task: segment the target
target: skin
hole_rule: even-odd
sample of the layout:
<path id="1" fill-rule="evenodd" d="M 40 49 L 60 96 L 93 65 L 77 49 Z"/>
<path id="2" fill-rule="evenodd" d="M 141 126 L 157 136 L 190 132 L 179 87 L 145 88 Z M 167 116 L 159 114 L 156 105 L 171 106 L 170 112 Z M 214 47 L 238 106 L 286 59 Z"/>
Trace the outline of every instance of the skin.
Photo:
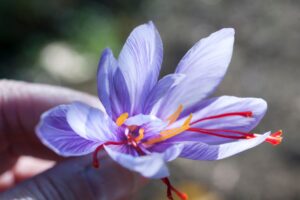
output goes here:
<path id="1" fill-rule="evenodd" d="M 0 199 L 20 199 L 24 198 L 41 199 L 105 199 L 131 199 L 133 194 L 145 183 L 145 180 L 136 174 L 125 169 L 120 166 L 107 157 L 104 153 L 100 155 L 100 169 L 93 169 L 92 164 L 91 155 L 80 157 L 66 159 L 58 156 L 42 144 L 37 137 L 34 130 L 42 113 L 52 107 L 60 104 L 67 103 L 78 100 L 97 107 L 102 108 L 98 99 L 90 95 L 64 88 L 46 85 L 36 84 L 6 80 L 0 80 L 0 189 Z"/>

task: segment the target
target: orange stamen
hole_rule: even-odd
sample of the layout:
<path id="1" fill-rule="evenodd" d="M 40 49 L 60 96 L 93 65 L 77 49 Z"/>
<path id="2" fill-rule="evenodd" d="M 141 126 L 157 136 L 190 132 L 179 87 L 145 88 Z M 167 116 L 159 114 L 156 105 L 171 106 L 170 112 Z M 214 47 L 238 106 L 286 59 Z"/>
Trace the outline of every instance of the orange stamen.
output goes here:
<path id="1" fill-rule="evenodd" d="M 163 141 L 175 136 L 185 131 L 190 128 L 190 125 L 189 125 L 192 118 L 192 114 L 190 114 L 190 115 L 185 121 L 181 127 L 170 129 L 163 131 L 160 133 L 159 137 L 157 137 L 150 139 L 146 142 L 143 144 L 150 145 Z"/>
<path id="2" fill-rule="evenodd" d="M 144 129 L 142 128 L 139 129 L 139 134 L 135 139 L 136 142 L 138 142 L 144 138 Z"/>
<path id="3" fill-rule="evenodd" d="M 169 125 L 175 122 L 178 118 L 183 109 L 183 105 L 181 104 L 180 104 L 176 111 L 166 119 L 169 121 Z"/>
<path id="4" fill-rule="evenodd" d="M 126 111 L 125 113 L 121 114 L 117 119 L 116 122 L 117 126 L 121 126 L 127 119 L 129 115 Z"/>

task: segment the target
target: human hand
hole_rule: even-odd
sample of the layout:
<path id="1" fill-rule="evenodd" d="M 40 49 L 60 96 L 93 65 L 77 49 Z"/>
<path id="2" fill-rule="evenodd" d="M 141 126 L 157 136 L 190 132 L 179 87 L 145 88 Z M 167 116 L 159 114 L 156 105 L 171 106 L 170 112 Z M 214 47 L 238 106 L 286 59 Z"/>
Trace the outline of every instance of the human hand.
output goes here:
<path id="1" fill-rule="evenodd" d="M 129 199 L 132 195 L 144 181 L 141 177 L 134 173 L 126 170 L 114 162 L 106 156 L 101 159 L 101 165 L 100 169 L 93 169 L 90 156 L 66 159 L 60 157 L 43 145 L 36 136 L 34 129 L 39 120 L 41 114 L 53 106 L 78 100 L 97 107 L 101 106 L 97 98 L 86 94 L 63 88 L 45 85 L 3 80 L 0 83 L 0 175 L 0 191 L 5 191 L 0 195 L 0 199 L 31 198 L 38 199 Z M 52 166 L 55 163 L 42 160 L 42 159 L 51 160 L 58 162 L 54 167 L 36 176 L 36 174 Z M 23 157 L 25 156 L 32 156 L 33 158 Z"/>

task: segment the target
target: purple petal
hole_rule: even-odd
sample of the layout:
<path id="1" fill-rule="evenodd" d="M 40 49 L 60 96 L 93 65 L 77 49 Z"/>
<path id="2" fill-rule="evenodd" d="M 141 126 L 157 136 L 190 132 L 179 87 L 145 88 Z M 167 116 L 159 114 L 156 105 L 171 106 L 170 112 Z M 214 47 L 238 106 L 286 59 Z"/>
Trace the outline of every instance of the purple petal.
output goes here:
<path id="1" fill-rule="evenodd" d="M 163 100 L 164 95 L 168 93 L 173 88 L 181 82 L 186 76 L 187 75 L 176 73 L 178 74 L 170 74 L 164 77 L 158 81 L 158 82 L 153 88 L 149 94 L 146 100 L 144 107 L 144 113 L 148 113 L 151 111 L 153 114 L 158 113 L 158 110 L 163 103 L 162 98 Z"/>
<path id="2" fill-rule="evenodd" d="M 190 107 L 199 102 L 213 92 L 222 80 L 231 59 L 234 39 L 234 30 L 230 28 L 226 29 L 223 29 L 210 35 L 210 36 L 201 40 L 192 47 L 182 59 L 177 67 L 176 73 L 186 74 L 184 75 L 188 76 L 169 93 L 165 95 L 165 103 L 160 107 L 158 115 L 160 117 L 164 117 L 168 116 L 174 112 L 181 103 L 185 109 Z"/>
<path id="3" fill-rule="evenodd" d="M 94 141 L 88 140 L 80 136 L 72 130 L 67 121 L 66 116 L 67 113 L 70 108 L 70 105 L 60 105 L 44 113 L 41 118 L 40 122 L 37 127 L 36 130 L 38 136 L 43 143 L 44 144 L 58 154 L 64 156 L 75 156 L 84 155 L 92 152 L 101 143 Z"/>
<path id="4" fill-rule="evenodd" d="M 153 137 L 155 137 L 168 126 L 168 122 L 167 122 L 160 120 L 154 120 L 156 121 L 151 121 L 151 122 L 146 124 L 141 127 L 144 128 L 145 132 L 145 133 L 144 137 L 142 141 L 145 141 Z"/>
<path id="5" fill-rule="evenodd" d="M 218 156 L 219 149 L 218 145 L 209 145 L 205 143 L 199 142 L 183 142 L 184 146 L 183 150 L 180 155 L 180 157 L 195 160 L 217 160 Z"/>
<path id="6" fill-rule="evenodd" d="M 144 101 L 150 91 L 155 84 L 157 80 L 162 62 L 163 52 L 162 44 L 160 36 L 152 22 L 147 23 L 149 24 L 144 24 L 134 29 L 128 38 L 121 52 L 118 60 L 120 68 L 124 76 L 129 92 L 132 105 L 130 114 L 134 113 L 141 113 Z"/>
<path id="7" fill-rule="evenodd" d="M 115 71 L 117 67 L 117 62 L 113 55 L 112 51 L 108 48 L 103 51 L 103 52 L 100 59 L 99 64 L 98 70 L 97 77 L 98 95 L 100 100 L 103 104 L 105 108 L 107 113 L 111 116 L 112 114 L 111 105 L 110 101 L 114 99 L 110 99 L 111 93 L 113 89 L 113 78 Z"/>
<path id="8" fill-rule="evenodd" d="M 145 177 L 159 179 L 157 178 L 161 178 L 169 176 L 169 172 L 164 160 L 163 156 L 159 154 L 154 154 L 138 157 L 134 157 L 134 156 L 118 152 L 109 147 L 105 146 L 105 149 L 111 158 L 117 162 L 122 166 L 128 169 L 139 173 Z"/>
<path id="9" fill-rule="evenodd" d="M 118 128 L 117 126 L 106 113 L 103 112 L 98 109 L 89 106 L 83 103 L 77 102 L 73 102 L 75 103 L 70 104 L 69 108 L 67 112 L 66 117 L 67 121 L 70 126 L 77 134 L 86 139 L 101 142 L 114 141 L 118 140 L 117 135 Z"/>
<path id="10" fill-rule="evenodd" d="M 118 67 L 118 64 L 112 53 L 110 49 L 106 48 L 103 52 L 99 64 L 97 80 L 98 90 L 98 95 L 101 101 L 104 105 L 108 115 L 115 119 L 121 114 L 130 110 L 130 101 L 128 91 L 124 77 L 122 73 Z"/>
<path id="11" fill-rule="evenodd" d="M 127 119 L 124 123 L 125 125 L 130 126 L 134 125 L 139 126 L 141 126 L 152 122 L 159 121 L 157 122 L 162 122 L 162 120 L 153 115 L 147 115 L 140 114 L 136 115 Z"/>
<path id="12" fill-rule="evenodd" d="M 161 178 L 169 176 L 169 172 L 167 167 L 165 163 L 171 161 L 175 159 L 179 156 L 185 146 L 181 144 L 176 144 L 165 150 L 161 153 L 151 153 L 148 155 L 140 156 L 128 151 L 132 148 L 126 147 L 128 145 L 123 145 L 123 147 L 117 146 L 119 147 L 109 147 L 105 146 L 105 148 L 110 157 L 124 167 L 130 170 L 135 171 L 141 174 L 146 177 L 151 178 Z"/>
<path id="13" fill-rule="evenodd" d="M 110 146 L 108 145 L 106 146 L 109 146 L 110 149 L 116 152 L 124 154 L 134 156 L 132 157 L 136 157 L 140 156 L 139 154 L 133 146 L 131 145 L 123 144 L 125 145 L 110 145 Z M 125 137 L 124 142 L 126 139 Z"/>
<path id="14" fill-rule="evenodd" d="M 184 145 L 182 144 L 175 144 L 170 147 L 165 149 L 163 153 L 163 157 L 165 161 L 169 162 L 175 160 L 179 155 L 180 157 L 180 155 L 184 148 Z"/>
<path id="15" fill-rule="evenodd" d="M 267 103 L 263 99 L 255 98 L 240 98 L 232 96 L 224 96 L 220 97 L 214 98 L 204 101 L 198 105 L 197 110 L 193 115 L 192 122 L 208 117 L 226 113 L 239 112 L 251 111 L 254 115 L 252 117 L 234 116 L 229 116 L 221 118 L 205 120 L 192 125 L 191 127 L 206 129 L 214 129 L 231 130 L 247 132 L 251 131 L 252 129 L 256 127 L 263 117 L 266 111 L 267 107 Z M 220 137 L 213 136 L 205 134 L 190 132 L 187 131 L 171 139 L 171 140 L 176 141 L 196 141 L 203 142 L 209 144 L 220 144 L 224 142 L 232 141 L 232 139 Z M 172 124 L 170 128 L 178 127 L 185 121 L 186 117 L 185 117 Z M 222 134 L 228 135 L 228 132 L 222 132 Z"/>
<path id="16" fill-rule="evenodd" d="M 257 135 L 255 138 L 251 139 L 242 140 L 234 142 L 223 144 L 219 145 L 219 149 L 218 158 L 216 159 L 221 159 L 229 157 L 236 154 L 254 147 L 262 143 L 266 140 L 269 135 L 270 137 L 271 132 L 268 132 L 262 135 Z"/>
<path id="17" fill-rule="evenodd" d="M 187 142 L 183 143 L 184 147 L 180 156 L 181 157 L 196 160 L 217 160 L 226 158 L 244 151 L 254 147 L 264 142 L 266 139 L 270 134 L 270 132 L 269 132 L 262 135 L 256 135 L 258 136 L 252 139 L 248 139 L 240 140 L 233 142 L 217 145 L 209 145 L 204 143 L 198 142 Z"/>
<path id="18" fill-rule="evenodd" d="M 122 113 L 126 112 L 130 113 L 131 103 L 129 93 L 124 76 L 120 69 L 121 68 L 117 68 L 116 72 L 113 79 L 113 86 L 110 101 L 111 99 L 112 105 L 113 115 L 113 119 L 117 119 Z"/>

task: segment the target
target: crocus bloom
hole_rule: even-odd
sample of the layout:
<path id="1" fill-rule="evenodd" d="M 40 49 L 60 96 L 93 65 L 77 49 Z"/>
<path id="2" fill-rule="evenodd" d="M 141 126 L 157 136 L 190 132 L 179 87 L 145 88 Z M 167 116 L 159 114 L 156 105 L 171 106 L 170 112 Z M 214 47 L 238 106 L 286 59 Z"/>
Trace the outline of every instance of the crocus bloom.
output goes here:
<path id="1" fill-rule="evenodd" d="M 241 98 L 230 96 L 207 98 L 216 88 L 223 78 L 231 59 L 234 40 L 234 30 L 230 28 L 222 29 L 199 41 L 189 50 L 179 63 L 174 73 L 167 75 L 158 81 L 163 55 L 163 50 L 161 38 L 153 23 L 149 22 L 134 29 L 127 40 L 117 61 L 114 57 L 110 49 L 104 49 L 99 64 L 97 79 L 99 98 L 102 104 L 102 110 L 79 102 L 58 106 L 44 113 L 37 128 L 37 133 L 42 142 L 58 154 L 64 156 L 78 156 L 93 153 L 93 165 L 98 168 L 97 152 L 104 149 L 110 157 L 124 167 L 137 172 L 146 177 L 161 179 L 167 186 L 167 197 L 173 200 L 172 191 L 182 199 L 187 199 L 186 195 L 180 192 L 172 186 L 168 178 L 169 174 L 166 163 L 178 157 L 196 160 L 219 160 L 236 154 L 253 147 L 265 141 L 275 145 L 281 142 L 281 132 L 258 134 L 249 132 L 259 123 L 266 111 L 267 105 L 264 100 L 257 98 Z"/>

